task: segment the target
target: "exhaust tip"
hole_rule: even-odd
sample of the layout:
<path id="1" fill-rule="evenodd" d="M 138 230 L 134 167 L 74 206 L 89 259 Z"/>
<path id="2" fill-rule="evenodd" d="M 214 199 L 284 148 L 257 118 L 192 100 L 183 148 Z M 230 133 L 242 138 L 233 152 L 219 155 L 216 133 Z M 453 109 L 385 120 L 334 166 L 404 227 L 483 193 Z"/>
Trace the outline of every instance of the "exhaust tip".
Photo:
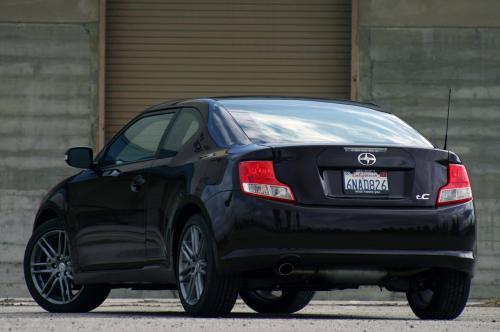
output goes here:
<path id="1" fill-rule="evenodd" d="M 278 273 L 283 276 L 290 275 L 294 270 L 294 266 L 292 263 L 286 262 L 279 265 L 278 269 Z"/>

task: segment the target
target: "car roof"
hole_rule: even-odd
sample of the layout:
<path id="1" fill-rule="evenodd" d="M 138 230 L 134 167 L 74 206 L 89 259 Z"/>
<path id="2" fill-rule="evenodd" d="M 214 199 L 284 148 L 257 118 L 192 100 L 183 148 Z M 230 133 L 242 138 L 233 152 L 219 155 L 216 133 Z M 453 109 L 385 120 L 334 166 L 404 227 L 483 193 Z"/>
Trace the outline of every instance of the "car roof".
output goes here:
<path id="1" fill-rule="evenodd" d="M 217 96 L 207 97 L 189 98 L 168 100 L 159 104 L 148 107 L 143 113 L 147 113 L 161 110 L 163 109 L 181 104 L 185 104 L 201 102 L 208 102 L 217 103 L 218 101 L 229 100 L 257 100 L 261 101 L 268 100 L 296 100 L 316 102 L 324 102 L 338 104 L 345 104 L 355 106 L 368 108 L 384 112 L 379 105 L 371 103 L 366 103 L 349 100 L 311 97 L 287 96 L 256 95 L 255 95 L 244 95 L 240 96 Z"/>

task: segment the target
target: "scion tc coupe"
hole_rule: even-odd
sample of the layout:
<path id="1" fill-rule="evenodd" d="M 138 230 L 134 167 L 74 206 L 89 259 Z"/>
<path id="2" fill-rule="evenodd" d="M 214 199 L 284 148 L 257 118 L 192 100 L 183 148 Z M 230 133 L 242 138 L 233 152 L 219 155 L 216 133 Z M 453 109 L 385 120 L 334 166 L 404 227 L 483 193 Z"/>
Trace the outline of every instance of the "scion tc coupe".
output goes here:
<path id="1" fill-rule="evenodd" d="M 150 107 L 131 121 L 94 157 L 91 149 L 82 146 L 69 149 L 65 157 L 68 164 L 81 170 L 52 189 L 42 201 L 25 254 L 24 266 L 26 282 L 31 294 L 41 307 L 52 312 L 80 312 L 92 310 L 104 302 L 111 288 L 127 288 L 147 290 L 176 289 L 185 311 L 194 316 L 220 316 L 230 313 L 239 294 L 248 306 L 260 313 L 293 313 L 307 305 L 316 291 L 348 289 L 371 285 L 405 293 L 412 310 L 421 319 L 453 319 L 461 313 L 467 301 L 476 257 L 476 228 L 472 192 L 466 169 L 455 153 L 437 148 L 404 121 L 370 104 L 320 99 L 265 97 L 222 97 L 173 101 Z"/>

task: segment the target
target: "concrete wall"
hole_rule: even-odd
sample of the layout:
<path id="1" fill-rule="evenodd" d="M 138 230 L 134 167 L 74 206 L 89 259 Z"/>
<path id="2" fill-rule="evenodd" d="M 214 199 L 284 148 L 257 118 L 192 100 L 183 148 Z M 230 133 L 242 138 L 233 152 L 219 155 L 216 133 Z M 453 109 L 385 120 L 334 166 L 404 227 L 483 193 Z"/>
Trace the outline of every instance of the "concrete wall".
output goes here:
<path id="1" fill-rule="evenodd" d="M 98 0 L 6 0 L 0 2 L 0 296 L 28 296 L 21 270 L 24 248 L 30 235 L 35 212 L 41 198 L 48 189 L 74 171 L 65 165 L 63 159 L 64 151 L 71 145 L 94 146 L 97 100 L 97 62 Z"/>
<path id="2" fill-rule="evenodd" d="M 359 0 L 359 66 L 358 93 L 361 100 L 372 101 L 403 118 L 420 130 L 438 146 L 443 144 L 448 87 L 453 87 L 453 91 L 449 138 L 449 147 L 460 155 L 467 166 L 471 177 L 477 211 L 479 264 L 472 291 L 472 296 L 478 298 L 500 297 L 500 200 L 498 194 L 500 190 L 500 23 L 498 17 L 500 2 L 492 0 L 469 1 L 465 0 Z"/>

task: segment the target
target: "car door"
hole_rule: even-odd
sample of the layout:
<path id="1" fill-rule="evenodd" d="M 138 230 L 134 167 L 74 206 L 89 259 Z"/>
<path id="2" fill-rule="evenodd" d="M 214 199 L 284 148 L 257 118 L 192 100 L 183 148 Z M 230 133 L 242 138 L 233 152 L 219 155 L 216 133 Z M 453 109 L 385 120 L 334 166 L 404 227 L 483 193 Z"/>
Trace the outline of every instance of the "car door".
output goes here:
<path id="1" fill-rule="evenodd" d="M 152 261 L 158 260 L 168 264 L 169 244 L 164 241 L 169 238 L 171 230 L 167 221 L 172 218 L 186 193 L 191 191 L 189 187 L 200 181 L 194 176 L 203 174 L 205 170 L 195 170 L 199 156 L 202 151 L 202 144 L 207 142 L 208 135 L 205 131 L 205 125 L 201 113 L 195 108 L 186 107 L 179 111 L 175 121 L 160 145 L 157 159 L 152 163 L 149 192 L 150 196 L 148 203 L 148 223 L 146 229 L 146 247 L 148 259 Z"/>
<path id="2" fill-rule="evenodd" d="M 69 215 L 73 218 L 71 235 L 74 246 L 78 266 L 80 270 L 94 270 L 120 268 L 131 268 L 143 265 L 146 259 L 145 248 L 146 208 L 150 166 L 156 155 L 159 143 L 175 115 L 174 111 L 167 113 L 143 116 L 139 118 L 118 134 L 98 160 L 98 165 L 95 170 L 88 170 L 78 176 L 69 183 L 68 188 Z"/>

